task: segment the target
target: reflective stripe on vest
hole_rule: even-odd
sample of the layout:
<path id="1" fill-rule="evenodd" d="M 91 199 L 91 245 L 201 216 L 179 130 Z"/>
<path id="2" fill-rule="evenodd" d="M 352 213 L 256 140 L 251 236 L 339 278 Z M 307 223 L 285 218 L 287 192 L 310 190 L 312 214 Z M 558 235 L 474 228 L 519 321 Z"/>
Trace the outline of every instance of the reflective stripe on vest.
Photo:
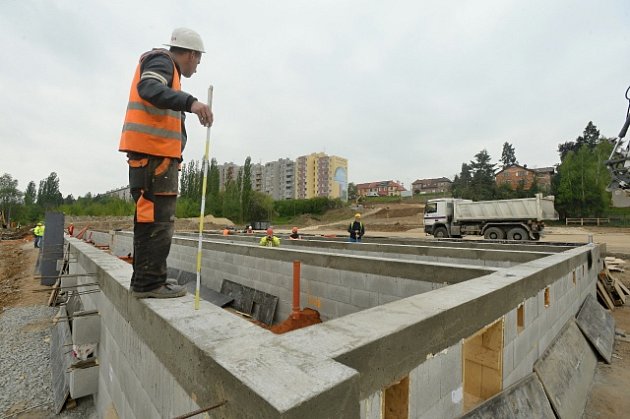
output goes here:
<path id="1" fill-rule="evenodd" d="M 140 97 L 138 90 L 141 74 L 141 63 L 147 56 L 143 54 L 137 67 L 131 87 L 128 105 L 118 151 L 129 152 L 129 151 L 156 156 L 168 157 L 180 159 L 182 134 L 181 123 L 181 112 L 168 109 L 160 109 Z M 181 91 L 180 76 L 173 61 L 173 77 L 172 90 Z"/>

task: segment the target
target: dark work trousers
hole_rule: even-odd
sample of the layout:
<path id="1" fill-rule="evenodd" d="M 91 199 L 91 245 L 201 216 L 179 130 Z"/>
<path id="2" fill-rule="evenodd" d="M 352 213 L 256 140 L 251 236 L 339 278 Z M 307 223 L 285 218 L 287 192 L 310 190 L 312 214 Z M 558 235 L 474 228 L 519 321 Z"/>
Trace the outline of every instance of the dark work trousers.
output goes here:
<path id="1" fill-rule="evenodd" d="M 130 181 L 131 193 L 136 203 L 136 209 L 134 217 L 134 242 L 133 275 L 131 281 L 132 291 L 143 292 L 158 288 L 164 284 L 167 278 L 167 265 L 166 260 L 168 256 L 174 231 L 174 225 L 178 179 L 177 160 L 159 158 L 148 156 L 148 159 L 130 159 Z"/>

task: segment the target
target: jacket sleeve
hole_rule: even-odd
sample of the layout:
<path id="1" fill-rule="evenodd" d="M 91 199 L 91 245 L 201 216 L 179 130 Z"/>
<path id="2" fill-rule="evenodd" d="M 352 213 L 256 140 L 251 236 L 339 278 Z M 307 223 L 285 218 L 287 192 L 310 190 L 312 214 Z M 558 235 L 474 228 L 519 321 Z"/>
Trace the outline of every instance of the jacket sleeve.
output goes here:
<path id="1" fill-rule="evenodd" d="M 266 246 L 266 241 L 267 243 L 266 237 L 266 235 L 264 238 L 263 236 L 259 242 L 259 246 Z"/>
<path id="2" fill-rule="evenodd" d="M 165 54 L 155 53 L 146 57 L 141 64 L 141 69 L 140 81 L 138 84 L 138 92 L 141 98 L 162 109 L 170 109 L 176 111 L 185 111 L 190 112 L 190 108 L 196 98 L 186 92 L 173 90 L 172 86 L 174 74 L 173 67 L 173 63 L 169 57 Z"/>

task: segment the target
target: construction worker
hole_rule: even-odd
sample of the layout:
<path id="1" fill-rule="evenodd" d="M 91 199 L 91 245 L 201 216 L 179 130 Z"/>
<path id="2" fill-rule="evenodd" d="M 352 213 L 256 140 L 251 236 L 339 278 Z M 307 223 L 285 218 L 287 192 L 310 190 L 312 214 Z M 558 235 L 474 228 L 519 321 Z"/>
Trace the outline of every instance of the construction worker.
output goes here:
<path id="1" fill-rule="evenodd" d="M 299 240 L 302 238 L 300 234 L 298 232 L 298 228 L 293 226 L 291 234 L 289 235 L 289 239 L 292 240 Z"/>
<path id="2" fill-rule="evenodd" d="M 68 225 L 67 231 L 70 237 L 73 237 L 74 230 L 74 226 L 73 223 L 70 223 L 69 227 Z"/>
<path id="3" fill-rule="evenodd" d="M 42 244 L 45 230 L 45 226 L 42 222 L 38 222 L 36 226 L 36 227 L 33 228 L 34 240 L 34 247 L 36 248 L 40 248 Z"/>
<path id="4" fill-rule="evenodd" d="M 281 246 L 280 245 L 280 239 L 273 234 L 273 229 L 269 227 L 266 231 L 266 236 L 262 237 L 259 243 L 260 246 L 277 247 Z"/>
<path id="5" fill-rule="evenodd" d="M 230 234 L 230 231 L 228 227 L 227 226 L 223 229 L 222 234 L 224 236 L 226 236 Z"/>
<path id="6" fill-rule="evenodd" d="M 355 221 L 351 222 L 347 230 L 350 234 L 349 242 L 361 242 L 361 239 L 365 232 L 364 224 L 361 221 L 361 214 L 356 212 L 355 217 Z"/>
<path id="7" fill-rule="evenodd" d="M 134 258 L 131 288 L 133 295 L 138 298 L 169 298 L 186 295 L 186 289 L 167 277 L 167 267 L 166 260 L 169 253 L 174 229 L 175 208 L 178 189 L 178 168 L 187 139 L 185 127 L 185 112 L 196 114 L 202 126 L 212 126 L 213 115 L 209 107 L 190 94 L 181 90 L 180 76 L 189 78 L 195 73 L 205 50 L 200 34 L 186 28 L 177 28 L 173 32 L 169 43 L 165 44 L 171 49 L 153 49 L 140 57 L 131 86 L 129 100 L 118 151 L 127 153 L 129 168 L 129 180 L 131 192 L 136 204 L 134 219 Z"/>
<path id="8" fill-rule="evenodd" d="M 254 233 L 251 225 L 249 225 L 246 230 L 246 234 L 252 234 Z"/>

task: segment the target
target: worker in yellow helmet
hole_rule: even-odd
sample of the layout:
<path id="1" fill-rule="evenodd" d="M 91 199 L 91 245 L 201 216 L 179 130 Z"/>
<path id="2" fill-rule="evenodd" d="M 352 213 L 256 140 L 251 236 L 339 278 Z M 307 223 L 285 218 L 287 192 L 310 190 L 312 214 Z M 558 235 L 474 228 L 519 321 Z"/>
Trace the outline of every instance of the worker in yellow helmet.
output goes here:
<path id="1" fill-rule="evenodd" d="M 351 222 L 347 230 L 350 234 L 349 242 L 361 242 L 361 238 L 365 233 L 365 229 L 364 225 L 361 221 L 361 214 L 356 212 L 355 217 L 355 221 Z"/>

